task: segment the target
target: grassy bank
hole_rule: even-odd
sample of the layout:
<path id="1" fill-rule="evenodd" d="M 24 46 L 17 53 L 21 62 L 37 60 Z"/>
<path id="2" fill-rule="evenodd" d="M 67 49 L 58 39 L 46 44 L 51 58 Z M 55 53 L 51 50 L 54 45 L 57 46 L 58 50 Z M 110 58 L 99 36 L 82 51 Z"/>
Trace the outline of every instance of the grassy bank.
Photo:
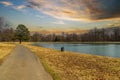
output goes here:
<path id="1" fill-rule="evenodd" d="M 120 80 L 120 58 L 114 58 L 99 56 L 91 55 L 87 54 L 83 54 L 70 52 L 61 52 L 56 50 L 40 47 L 33 46 L 27 45 L 26 45 L 27 47 L 37 54 L 40 58 L 47 71 L 53 76 L 54 80 Z"/>
<path id="2" fill-rule="evenodd" d="M 5 56 L 7 56 L 15 47 L 15 45 L 10 43 L 0 43 L 0 64 L 1 64 Z"/>

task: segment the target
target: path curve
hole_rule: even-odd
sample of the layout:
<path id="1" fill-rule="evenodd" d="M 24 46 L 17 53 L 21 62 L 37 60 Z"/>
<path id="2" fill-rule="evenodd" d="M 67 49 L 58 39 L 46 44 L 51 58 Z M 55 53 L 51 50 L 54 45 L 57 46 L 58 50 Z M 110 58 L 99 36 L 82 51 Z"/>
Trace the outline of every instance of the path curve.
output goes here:
<path id="1" fill-rule="evenodd" d="M 6 58 L 2 64 L 0 66 L 0 80 L 53 80 L 51 76 L 45 71 L 38 57 L 27 48 L 21 45 L 17 45 L 14 51 L 8 56 Z"/>

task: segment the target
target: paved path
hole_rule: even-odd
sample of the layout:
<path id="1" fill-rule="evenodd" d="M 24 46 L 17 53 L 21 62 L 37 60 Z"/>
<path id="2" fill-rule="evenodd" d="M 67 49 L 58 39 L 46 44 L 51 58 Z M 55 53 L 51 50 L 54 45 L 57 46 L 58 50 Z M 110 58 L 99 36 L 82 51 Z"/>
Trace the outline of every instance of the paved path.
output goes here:
<path id="1" fill-rule="evenodd" d="M 6 58 L 2 64 L 0 66 L 0 80 L 53 80 L 49 74 L 45 71 L 40 61 L 39 62 L 39 58 L 27 48 L 21 45 L 17 45 L 17 46 L 13 52 L 7 57 Z"/>

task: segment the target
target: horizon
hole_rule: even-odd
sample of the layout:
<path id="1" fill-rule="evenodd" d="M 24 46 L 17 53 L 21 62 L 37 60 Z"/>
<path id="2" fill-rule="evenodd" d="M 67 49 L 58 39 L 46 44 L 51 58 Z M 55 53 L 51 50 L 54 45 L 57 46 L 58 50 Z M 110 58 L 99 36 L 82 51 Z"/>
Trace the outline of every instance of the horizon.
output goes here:
<path id="1" fill-rule="evenodd" d="M 115 26 L 120 26 L 120 8 L 119 10 L 120 5 L 120 1 L 116 0 L 110 0 L 109 2 L 106 0 L 100 0 L 102 1 L 96 0 L 90 0 L 92 1 L 86 0 L 83 1 L 81 0 L 72 1 L 70 0 L 63 1 L 65 0 L 55 0 L 57 1 L 51 0 L 45 0 L 47 1 L 41 0 L 22 0 L 18 1 L 14 0 L 1 0 L 0 3 L 0 11 L 1 9 L 0 17 L 3 17 L 11 23 L 13 27 L 14 28 L 18 26 L 18 24 L 23 24 L 28 27 L 30 31 L 35 31 L 40 32 L 45 31 L 46 33 L 49 32 L 57 33 L 60 32 L 75 32 L 87 30 L 94 28 L 105 28 Z"/>

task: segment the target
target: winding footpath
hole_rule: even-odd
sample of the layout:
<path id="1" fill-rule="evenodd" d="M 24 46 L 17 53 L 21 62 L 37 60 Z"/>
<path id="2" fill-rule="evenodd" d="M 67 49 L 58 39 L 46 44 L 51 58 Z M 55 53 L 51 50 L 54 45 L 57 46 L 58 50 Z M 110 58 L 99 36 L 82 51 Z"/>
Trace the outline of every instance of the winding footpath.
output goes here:
<path id="1" fill-rule="evenodd" d="M 41 63 L 38 57 L 27 48 L 21 45 L 17 45 L 14 51 L 8 56 L 6 58 L 2 64 L 0 66 L 0 80 L 53 80 L 51 76 L 44 70 L 44 68 Z"/>

